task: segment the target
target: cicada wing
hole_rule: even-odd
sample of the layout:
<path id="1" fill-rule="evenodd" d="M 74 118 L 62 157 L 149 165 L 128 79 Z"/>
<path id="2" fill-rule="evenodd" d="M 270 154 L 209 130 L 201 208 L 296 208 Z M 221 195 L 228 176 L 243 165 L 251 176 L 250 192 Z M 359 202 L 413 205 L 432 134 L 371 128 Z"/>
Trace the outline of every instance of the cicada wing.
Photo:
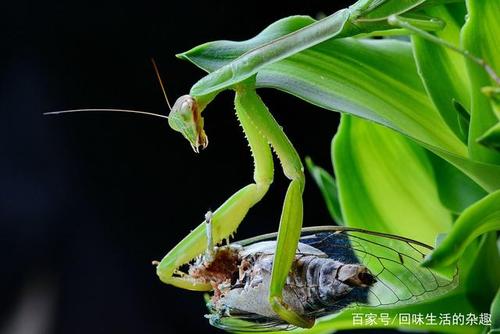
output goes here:
<path id="1" fill-rule="evenodd" d="M 302 238 L 301 242 L 306 243 L 323 251 L 330 257 L 346 263 L 360 263 L 367 267 L 377 281 L 370 287 L 366 301 L 356 303 L 374 306 L 380 306 L 399 305 L 436 297 L 447 293 L 458 285 L 458 270 L 456 269 L 452 280 L 440 276 L 431 270 L 421 266 L 422 261 L 428 253 L 432 252 L 432 247 L 413 240 L 398 236 L 345 227 L 336 227 L 331 231 L 319 232 L 319 230 Z"/>
<path id="2" fill-rule="evenodd" d="M 326 254 L 330 257 L 341 262 L 354 264 L 360 262 L 353 248 L 348 234 L 341 230 L 333 232 L 328 231 L 326 232 L 320 232 L 301 236 L 300 242 L 316 248 Z"/>
<path id="3" fill-rule="evenodd" d="M 331 258 L 347 264 L 361 264 L 367 267 L 376 280 L 369 288 L 354 288 L 349 294 L 332 304 L 320 309 L 316 309 L 304 315 L 316 318 L 338 312 L 345 308 L 360 306 L 395 306 L 407 303 L 411 303 L 443 295 L 457 286 L 458 282 L 458 269 L 452 280 L 447 279 L 420 265 L 425 256 L 433 250 L 433 248 L 417 241 L 398 236 L 353 228 L 335 226 L 305 227 L 300 242 L 316 248 Z M 215 312 L 208 316 L 212 325 L 228 331 L 255 332 L 290 330 L 296 328 L 281 320 L 239 310 L 232 309 L 226 314 L 222 315 Z M 236 242 L 242 246 L 247 246 L 257 242 L 276 239 L 277 233 L 268 234 Z"/>
<path id="4" fill-rule="evenodd" d="M 226 315 L 212 314 L 208 316 L 210 324 L 215 327 L 230 332 L 263 332 L 286 331 L 297 328 L 281 320 L 265 317 L 254 313 L 250 313 L 233 309 L 230 315 Z"/>

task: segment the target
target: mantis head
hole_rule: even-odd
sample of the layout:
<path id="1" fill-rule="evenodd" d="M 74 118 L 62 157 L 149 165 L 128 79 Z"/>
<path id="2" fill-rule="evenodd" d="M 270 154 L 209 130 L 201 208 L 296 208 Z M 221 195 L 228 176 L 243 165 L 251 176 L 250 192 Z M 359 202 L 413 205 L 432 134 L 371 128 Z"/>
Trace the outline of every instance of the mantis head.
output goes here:
<path id="1" fill-rule="evenodd" d="M 169 124 L 172 129 L 181 133 L 189 142 L 196 153 L 199 153 L 199 147 L 206 148 L 208 144 L 208 139 L 203 128 L 204 122 L 201 113 L 202 110 L 195 99 L 189 95 L 184 95 L 177 99 L 177 100 L 171 109 L 168 119 Z"/>

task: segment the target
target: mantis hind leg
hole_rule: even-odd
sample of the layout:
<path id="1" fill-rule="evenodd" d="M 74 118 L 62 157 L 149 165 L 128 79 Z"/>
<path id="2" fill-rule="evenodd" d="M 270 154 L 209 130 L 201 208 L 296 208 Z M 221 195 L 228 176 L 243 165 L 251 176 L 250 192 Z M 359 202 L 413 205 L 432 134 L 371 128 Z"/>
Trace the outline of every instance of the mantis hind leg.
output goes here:
<path id="1" fill-rule="evenodd" d="M 294 259 L 302 227 L 303 213 L 302 195 L 305 181 L 302 163 L 299 156 L 293 146 L 256 92 L 252 83 L 248 84 L 237 86 L 237 99 L 243 107 L 242 113 L 252 116 L 251 120 L 260 133 L 265 137 L 274 149 L 281 163 L 284 173 L 291 181 L 286 194 L 282 211 L 274 260 L 272 270 L 269 295 L 269 301 L 272 308 L 283 320 L 300 327 L 312 327 L 315 321 L 305 317 L 290 309 L 283 299 L 283 290 Z"/>
<path id="2" fill-rule="evenodd" d="M 273 161 L 271 151 L 267 141 L 253 123 L 247 114 L 243 112 L 243 109 L 237 95 L 235 103 L 237 116 L 242 126 L 254 160 L 254 177 L 255 183 L 246 186 L 235 193 L 214 212 L 210 219 L 211 223 L 211 231 L 214 245 L 233 234 L 251 207 L 262 199 L 273 180 Z M 163 282 L 185 289 L 200 291 L 208 291 L 213 288 L 210 284 L 194 280 L 187 275 L 183 275 L 177 271 L 179 267 L 204 253 L 208 244 L 205 221 L 198 226 L 168 253 L 157 266 L 157 274 Z"/>

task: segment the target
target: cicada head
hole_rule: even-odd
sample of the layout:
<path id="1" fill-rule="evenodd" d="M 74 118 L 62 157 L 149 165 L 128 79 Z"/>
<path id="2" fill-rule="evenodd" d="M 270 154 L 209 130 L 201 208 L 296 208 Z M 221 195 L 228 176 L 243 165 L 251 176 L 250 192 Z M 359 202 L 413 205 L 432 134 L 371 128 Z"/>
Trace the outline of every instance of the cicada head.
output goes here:
<path id="1" fill-rule="evenodd" d="M 372 286 L 376 281 L 375 277 L 371 273 L 365 266 L 357 264 L 347 264 L 339 268 L 337 274 L 339 280 L 345 283 L 350 286 L 355 287 L 363 287 L 363 288 Z"/>

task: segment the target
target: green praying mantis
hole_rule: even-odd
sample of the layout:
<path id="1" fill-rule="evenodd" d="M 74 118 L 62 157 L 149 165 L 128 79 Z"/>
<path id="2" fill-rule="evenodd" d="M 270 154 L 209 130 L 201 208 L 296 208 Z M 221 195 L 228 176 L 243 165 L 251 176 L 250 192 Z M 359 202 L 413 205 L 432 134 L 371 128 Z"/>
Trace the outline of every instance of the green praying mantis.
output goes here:
<path id="1" fill-rule="evenodd" d="M 228 88 L 235 90 L 235 104 L 236 114 L 249 144 L 254 161 L 254 182 L 235 193 L 212 214 L 209 232 L 205 223 L 199 225 L 163 258 L 157 267 L 157 274 L 163 282 L 185 289 L 201 291 L 212 290 L 211 286 L 197 281 L 176 270 L 182 265 L 201 255 L 207 249 L 232 235 L 251 207 L 262 199 L 273 180 L 273 163 L 270 147 L 276 152 L 285 175 L 290 181 L 284 201 L 278 230 L 275 260 L 273 264 L 269 294 L 269 304 L 281 318 L 291 324 L 301 327 L 311 327 L 314 321 L 293 312 L 283 301 L 282 290 L 291 267 L 301 232 L 303 212 L 302 195 L 305 183 L 304 170 L 299 155 L 283 131 L 255 91 L 255 73 L 266 64 L 277 61 L 326 40 L 393 28 L 400 28 L 451 48 L 483 66 L 492 76 L 496 82 L 500 81 L 483 61 L 457 48 L 446 44 L 428 32 L 443 28 L 443 23 L 438 19 L 415 15 L 413 11 L 427 1 L 396 2 L 392 1 L 361 1 L 347 9 L 338 12 L 309 26 L 247 52 L 229 64 L 209 74 L 193 86 L 190 93 L 179 98 L 171 109 L 168 122 L 173 129 L 179 132 L 189 141 L 196 153 L 209 142 L 203 128 L 202 112 L 218 92 Z"/>
<path id="2" fill-rule="evenodd" d="M 441 40 L 429 33 L 444 28 L 441 20 L 422 15 L 419 10 L 427 6 L 450 2 L 445 0 L 426 1 L 374 0 L 362 0 L 306 27 L 255 48 L 209 74 L 195 84 L 188 95 L 181 96 L 170 109 L 168 121 L 171 128 L 181 133 L 188 141 L 195 152 L 209 144 L 204 129 L 203 111 L 219 92 L 228 89 L 234 90 L 236 115 L 249 144 L 254 163 L 254 182 L 242 188 L 234 194 L 172 249 L 157 265 L 156 271 L 162 282 L 184 289 L 199 291 L 211 291 L 211 285 L 193 278 L 179 270 L 181 266 L 205 254 L 208 262 L 211 248 L 233 234 L 250 209 L 263 198 L 273 181 L 274 168 L 271 148 L 275 151 L 285 175 L 290 181 L 285 197 L 280 220 L 268 298 L 272 309 L 285 321 L 295 326 L 308 328 L 314 326 L 314 321 L 296 313 L 284 303 L 282 292 L 295 255 L 295 251 L 301 234 L 303 215 L 303 205 L 302 196 L 305 184 L 304 168 L 299 155 L 256 91 L 255 76 L 259 69 L 327 40 L 359 35 L 396 34 L 413 33 L 461 53 L 484 68 L 496 82 L 500 84 L 500 79 L 484 61 Z M 162 117 L 167 117 L 143 112 L 110 109 Z"/>
<path id="3" fill-rule="evenodd" d="M 274 311 L 286 321 L 301 327 L 312 327 L 312 322 L 291 311 L 283 302 L 281 291 L 285 283 L 301 233 L 303 211 L 302 198 L 305 183 L 304 168 L 298 154 L 293 146 L 256 92 L 251 78 L 233 87 L 236 93 L 235 102 L 236 114 L 246 136 L 254 161 L 254 182 L 239 190 L 217 209 L 211 218 L 211 230 L 212 240 L 208 241 L 205 223 L 201 224 L 168 253 L 157 266 L 157 273 L 163 282 L 185 289 L 209 292 L 212 288 L 209 284 L 197 282 L 188 276 L 176 274 L 178 267 L 201 255 L 210 243 L 216 244 L 232 235 L 247 213 L 249 209 L 263 198 L 273 180 L 273 162 L 270 146 L 274 148 L 286 176 L 291 180 L 284 201 L 280 223 L 276 252 L 272 273 L 269 301 Z M 183 134 L 197 152 L 199 146 L 206 146 L 207 140 L 203 128 L 203 121 L 200 108 L 195 97 L 187 95 L 178 99 L 169 115 L 169 125 Z"/>

